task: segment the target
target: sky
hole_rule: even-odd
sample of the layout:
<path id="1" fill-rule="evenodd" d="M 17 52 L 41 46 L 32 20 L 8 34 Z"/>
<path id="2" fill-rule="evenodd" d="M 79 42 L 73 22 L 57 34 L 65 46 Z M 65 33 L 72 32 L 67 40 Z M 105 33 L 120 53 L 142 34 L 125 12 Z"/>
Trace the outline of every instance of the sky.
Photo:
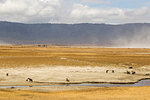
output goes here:
<path id="1" fill-rule="evenodd" d="M 113 24 L 134 23 L 150 23 L 150 0 L 0 0 L 0 21 L 9 21 L 13 22 L 30 23 L 67 23 L 71 24 L 76 23 L 102 23 Z"/>

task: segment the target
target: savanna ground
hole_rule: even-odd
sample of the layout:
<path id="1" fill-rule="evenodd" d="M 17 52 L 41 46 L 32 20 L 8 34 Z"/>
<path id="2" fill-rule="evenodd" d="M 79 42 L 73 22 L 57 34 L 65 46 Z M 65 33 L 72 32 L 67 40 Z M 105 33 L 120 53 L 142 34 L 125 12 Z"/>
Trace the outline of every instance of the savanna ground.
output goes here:
<path id="1" fill-rule="evenodd" d="M 96 82 L 134 82 L 139 79 L 144 78 L 149 78 L 150 76 L 145 76 L 146 73 L 150 74 L 150 49 L 142 48 L 101 48 L 79 47 L 57 46 L 51 46 L 43 47 L 28 45 L 18 45 L 14 46 L 0 46 L 0 85 L 42 85 L 37 83 L 31 83 L 25 82 L 26 77 L 31 77 L 35 80 L 39 82 L 55 82 L 59 83 L 60 82 L 65 83 L 65 78 L 68 76 L 72 83 L 75 82 L 81 82 L 85 81 Z M 0 100 L 33 100 L 65 100 L 123 100 L 150 100 L 150 95 L 149 97 L 150 90 L 149 92 L 150 87 L 100 87 L 52 87 L 41 89 L 39 88 L 35 89 L 34 87 L 29 89 L 0 89 Z M 136 75 L 128 75 L 123 73 L 127 70 L 129 66 L 133 66 L 135 71 L 137 72 Z M 108 69 L 111 70 L 115 70 L 114 74 L 110 73 L 106 74 L 104 71 Z M 10 75 L 7 77 L 6 75 L 7 71 Z"/>
<path id="2" fill-rule="evenodd" d="M 30 66 L 34 67 L 38 67 L 42 65 L 52 65 L 59 66 L 57 65 L 64 66 L 127 66 L 125 65 L 129 66 L 134 65 L 134 67 L 144 66 L 146 65 L 150 65 L 150 49 L 142 48 L 141 49 L 133 48 L 87 48 L 74 47 L 54 46 L 44 47 L 28 46 L 1 46 L 0 49 L 0 67 L 15 67 L 22 66 L 26 67 Z M 63 59 L 63 58 L 68 58 L 64 60 Z"/>

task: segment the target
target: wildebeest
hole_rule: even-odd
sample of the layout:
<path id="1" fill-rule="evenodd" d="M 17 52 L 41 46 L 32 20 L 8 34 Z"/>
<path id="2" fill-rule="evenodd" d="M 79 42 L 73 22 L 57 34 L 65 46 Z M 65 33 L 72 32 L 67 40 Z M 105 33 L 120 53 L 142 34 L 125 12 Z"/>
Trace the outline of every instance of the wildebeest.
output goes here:
<path id="1" fill-rule="evenodd" d="M 14 89 L 16 87 L 11 87 L 9 88 Z"/>
<path id="2" fill-rule="evenodd" d="M 136 72 L 134 71 L 132 71 L 132 74 L 136 74 Z"/>
<path id="3" fill-rule="evenodd" d="M 131 67 L 130 65 L 129 69 L 133 69 L 132 65 Z"/>
<path id="4" fill-rule="evenodd" d="M 70 81 L 67 77 L 66 80 L 67 82 L 71 82 Z"/>
<path id="5" fill-rule="evenodd" d="M 148 72 L 147 74 L 144 75 L 150 75 Z"/>
<path id="6" fill-rule="evenodd" d="M 110 70 L 106 70 L 106 74 L 107 73 L 110 71 L 113 73 L 114 73 L 114 70 Z"/>
<path id="7" fill-rule="evenodd" d="M 130 74 L 136 74 L 136 72 L 134 71 L 128 71 L 125 73 Z"/>
<path id="8" fill-rule="evenodd" d="M 107 74 L 109 70 L 106 70 L 106 72 Z"/>
<path id="9" fill-rule="evenodd" d="M 31 78 L 27 78 L 26 81 L 30 82 L 34 82 L 33 81 Z"/>
<path id="10" fill-rule="evenodd" d="M 125 73 L 130 74 L 130 72 L 128 71 Z"/>
<path id="11" fill-rule="evenodd" d="M 112 70 L 112 73 L 114 73 L 114 70 Z"/>
<path id="12" fill-rule="evenodd" d="M 6 77 L 7 76 L 10 74 L 6 73 Z"/>

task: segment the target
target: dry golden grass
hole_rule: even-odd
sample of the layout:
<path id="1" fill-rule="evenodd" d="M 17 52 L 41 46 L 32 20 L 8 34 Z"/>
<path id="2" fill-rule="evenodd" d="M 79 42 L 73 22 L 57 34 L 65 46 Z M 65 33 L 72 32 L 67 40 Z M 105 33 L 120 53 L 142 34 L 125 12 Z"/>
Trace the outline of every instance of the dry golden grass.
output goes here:
<path id="1" fill-rule="evenodd" d="M 105 88 L 93 88 L 81 90 L 62 91 L 56 92 L 42 93 L 38 92 L 15 90 L 6 90 L 0 89 L 0 100 L 150 100 L 150 87 L 112 87 L 108 88 L 104 87 Z"/>
<path id="2" fill-rule="evenodd" d="M 23 67 L 33 66 L 37 67 L 41 65 L 53 65 L 72 66 L 109 66 L 107 65 L 118 66 L 130 65 L 139 66 L 150 65 L 150 53 L 150 49 L 146 49 L 142 48 L 140 49 L 132 48 L 81 48 L 71 47 L 55 46 L 43 47 L 25 46 L 0 46 L 0 67 L 14 67 L 25 66 Z M 68 58 L 66 59 L 60 59 L 62 58 Z"/>
<path id="3" fill-rule="evenodd" d="M 65 66 L 118 66 L 122 67 L 126 65 L 128 66 L 132 65 L 135 67 L 150 65 L 150 54 L 150 49 L 139 49 L 133 48 L 135 49 L 123 48 L 79 48 L 73 47 L 53 46 L 45 47 L 23 46 L 0 46 L 0 67 L 38 67 L 43 65 L 50 66 L 58 66 L 56 65 Z M 64 91 L 54 92 L 44 93 L 28 91 L 17 90 L 9 89 L 0 89 L 0 100 L 150 100 L 150 87 L 112 87 L 110 88 L 93 88 L 81 90 Z"/>

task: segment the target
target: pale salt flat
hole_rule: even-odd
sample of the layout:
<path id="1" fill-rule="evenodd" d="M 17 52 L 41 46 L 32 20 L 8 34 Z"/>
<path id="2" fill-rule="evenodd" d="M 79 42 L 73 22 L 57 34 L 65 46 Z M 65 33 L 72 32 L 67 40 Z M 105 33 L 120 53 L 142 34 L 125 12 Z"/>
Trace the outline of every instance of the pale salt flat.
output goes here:
<path id="1" fill-rule="evenodd" d="M 66 82 L 66 78 L 70 78 L 69 79 L 71 83 L 94 82 L 122 82 L 120 83 L 127 82 L 135 82 L 140 79 L 145 78 L 150 78 L 150 76 L 144 74 L 149 74 L 150 72 L 150 67 L 148 66 L 143 67 L 145 66 L 139 68 L 129 69 L 125 67 L 107 67 L 103 66 L 99 67 L 100 66 L 92 67 L 89 66 L 85 67 L 78 67 L 80 66 L 75 67 L 69 66 L 71 67 L 61 66 L 45 66 L 36 68 L 31 66 L 30 67 L 26 67 L 8 68 L 1 68 L 0 71 L 0 85 L 21 85 L 34 84 L 38 85 L 38 84 L 33 82 L 33 83 L 26 82 L 27 77 L 28 78 L 32 78 L 35 82 L 44 82 L 40 84 L 49 83 L 64 83 Z M 124 73 L 128 70 L 129 71 L 134 71 L 137 73 L 134 75 Z M 107 73 L 106 74 L 106 70 L 111 70 Z M 9 76 L 6 76 L 6 73 L 9 73 Z M 114 70 L 114 73 L 112 73 L 112 70 Z"/>

